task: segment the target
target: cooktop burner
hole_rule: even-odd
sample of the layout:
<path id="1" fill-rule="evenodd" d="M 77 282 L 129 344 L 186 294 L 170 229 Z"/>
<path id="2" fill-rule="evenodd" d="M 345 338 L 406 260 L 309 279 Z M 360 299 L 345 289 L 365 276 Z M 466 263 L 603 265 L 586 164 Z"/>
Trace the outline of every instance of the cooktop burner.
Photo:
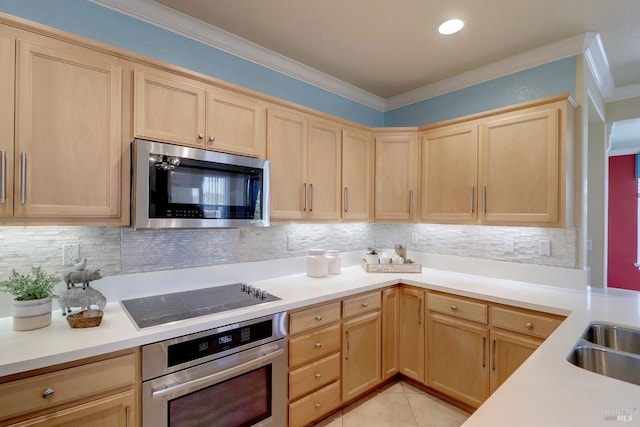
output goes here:
<path id="1" fill-rule="evenodd" d="M 185 319 L 221 312 L 268 302 L 280 300 L 280 298 L 269 294 L 265 291 L 243 283 L 236 283 L 228 285 L 133 299 L 120 301 L 122 306 L 139 329 Z"/>

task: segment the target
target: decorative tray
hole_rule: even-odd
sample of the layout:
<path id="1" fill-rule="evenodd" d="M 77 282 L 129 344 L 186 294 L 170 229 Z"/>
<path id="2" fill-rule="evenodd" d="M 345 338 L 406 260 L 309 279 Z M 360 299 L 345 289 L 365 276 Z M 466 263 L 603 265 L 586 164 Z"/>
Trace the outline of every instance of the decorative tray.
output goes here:
<path id="1" fill-rule="evenodd" d="M 103 310 L 88 309 L 77 313 L 71 314 L 66 316 L 67 321 L 72 328 L 82 328 L 95 327 L 100 325 L 103 315 Z"/>
<path id="2" fill-rule="evenodd" d="M 414 262 L 410 260 L 406 260 L 403 264 L 367 264 L 363 258 L 361 261 L 361 265 L 364 271 L 370 273 L 421 273 L 422 265 Z"/>

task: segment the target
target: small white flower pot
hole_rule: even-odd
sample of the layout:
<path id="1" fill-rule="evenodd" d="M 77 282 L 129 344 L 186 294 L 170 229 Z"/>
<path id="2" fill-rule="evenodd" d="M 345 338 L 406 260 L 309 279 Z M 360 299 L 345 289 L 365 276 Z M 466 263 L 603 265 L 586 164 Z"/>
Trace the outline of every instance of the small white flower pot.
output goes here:
<path id="1" fill-rule="evenodd" d="M 21 301 L 13 300 L 13 329 L 17 331 L 24 331 L 36 329 L 44 327 L 51 323 L 52 307 L 52 298 L 42 298 L 44 299 Z"/>

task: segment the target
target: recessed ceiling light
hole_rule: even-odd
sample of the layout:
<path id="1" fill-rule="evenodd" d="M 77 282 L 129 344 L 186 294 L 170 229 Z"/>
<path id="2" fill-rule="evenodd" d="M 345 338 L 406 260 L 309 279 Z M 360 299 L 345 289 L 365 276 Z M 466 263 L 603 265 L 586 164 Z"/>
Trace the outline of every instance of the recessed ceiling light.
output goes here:
<path id="1" fill-rule="evenodd" d="M 460 19 L 451 19 L 444 22 L 439 26 L 438 30 L 441 34 L 446 35 L 450 35 L 458 32 L 465 26 L 464 22 Z"/>

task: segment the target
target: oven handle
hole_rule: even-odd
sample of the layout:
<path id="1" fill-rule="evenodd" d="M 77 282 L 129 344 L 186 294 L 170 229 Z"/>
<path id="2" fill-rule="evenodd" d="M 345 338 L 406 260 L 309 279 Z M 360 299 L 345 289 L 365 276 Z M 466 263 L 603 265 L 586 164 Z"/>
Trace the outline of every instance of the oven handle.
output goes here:
<path id="1" fill-rule="evenodd" d="M 284 349 L 280 349 L 258 358 L 233 367 L 224 371 L 212 374 L 183 383 L 178 384 L 159 390 L 152 392 L 152 397 L 162 397 L 169 394 L 173 394 L 180 391 L 184 391 L 189 392 L 196 388 L 205 387 L 216 383 L 223 379 L 234 376 L 243 371 L 262 366 L 266 362 L 276 358 L 284 354 Z"/>

